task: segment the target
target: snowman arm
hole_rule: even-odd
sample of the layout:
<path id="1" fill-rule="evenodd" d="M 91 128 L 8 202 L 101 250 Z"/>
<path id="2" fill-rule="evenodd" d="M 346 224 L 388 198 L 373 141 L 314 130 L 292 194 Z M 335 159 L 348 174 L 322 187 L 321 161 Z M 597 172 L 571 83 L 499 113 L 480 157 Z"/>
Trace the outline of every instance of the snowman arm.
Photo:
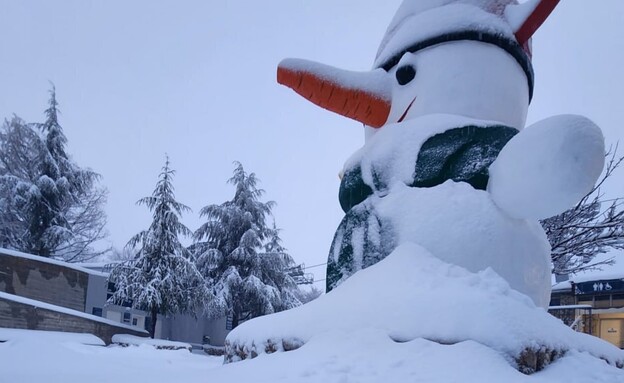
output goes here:
<path id="1" fill-rule="evenodd" d="M 604 138 L 599 127 L 585 117 L 573 115 L 559 115 L 537 122 L 519 133 L 507 143 L 489 169 L 489 181 L 487 189 L 496 205 L 512 217 L 520 219 L 543 219 L 559 214 L 572 207 L 592 190 L 604 166 Z"/>

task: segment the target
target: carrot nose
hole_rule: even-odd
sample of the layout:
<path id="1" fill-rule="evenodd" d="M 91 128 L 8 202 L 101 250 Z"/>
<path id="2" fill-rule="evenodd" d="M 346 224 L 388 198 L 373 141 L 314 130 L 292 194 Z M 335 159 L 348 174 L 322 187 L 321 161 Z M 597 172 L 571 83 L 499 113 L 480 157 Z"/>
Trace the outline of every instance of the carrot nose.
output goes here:
<path id="1" fill-rule="evenodd" d="M 388 79 L 388 75 L 382 68 L 369 72 L 352 72 L 313 62 L 295 59 L 286 59 L 279 64 L 277 72 L 277 82 L 286 86 L 318 106 L 378 129 L 387 122 L 391 106 L 391 91 Z"/>

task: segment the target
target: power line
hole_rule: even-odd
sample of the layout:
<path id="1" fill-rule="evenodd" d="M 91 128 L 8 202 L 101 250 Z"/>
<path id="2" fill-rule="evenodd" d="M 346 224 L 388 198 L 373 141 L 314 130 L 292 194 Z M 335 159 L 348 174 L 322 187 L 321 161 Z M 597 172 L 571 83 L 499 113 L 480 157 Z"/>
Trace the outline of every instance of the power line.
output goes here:
<path id="1" fill-rule="evenodd" d="M 327 263 L 321 263 L 323 264 L 319 264 L 311 266 L 306 266 L 305 269 L 313 268 L 321 266 L 327 265 Z"/>

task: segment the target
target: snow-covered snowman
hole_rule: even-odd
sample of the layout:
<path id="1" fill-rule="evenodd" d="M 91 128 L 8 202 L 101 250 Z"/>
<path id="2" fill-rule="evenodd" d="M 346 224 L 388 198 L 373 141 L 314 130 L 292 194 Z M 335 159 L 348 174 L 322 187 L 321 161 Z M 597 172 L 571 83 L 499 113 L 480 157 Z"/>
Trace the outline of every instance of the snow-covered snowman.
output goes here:
<path id="1" fill-rule="evenodd" d="M 555 7 L 559 0 L 531 0 L 521 3 L 514 0 L 404 0 L 388 29 L 370 72 L 352 72 L 304 60 L 288 59 L 279 64 L 277 80 L 317 105 L 361 122 L 365 125 L 365 145 L 348 160 L 343 170 L 339 196 L 341 205 L 346 214 L 335 235 L 328 259 L 327 289 L 331 290 L 354 273 L 380 261 L 401 244 L 413 243 L 423 247 L 436 257 L 474 272 L 491 267 L 515 289 L 527 295 L 539 306 L 547 307 L 550 290 L 550 247 L 538 220 L 558 214 L 571 207 L 592 188 L 604 165 L 604 140 L 600 129 L 584 117 L 568 115 L 552 117 L 524 128 L 533 87 L 530 38 Z"/>

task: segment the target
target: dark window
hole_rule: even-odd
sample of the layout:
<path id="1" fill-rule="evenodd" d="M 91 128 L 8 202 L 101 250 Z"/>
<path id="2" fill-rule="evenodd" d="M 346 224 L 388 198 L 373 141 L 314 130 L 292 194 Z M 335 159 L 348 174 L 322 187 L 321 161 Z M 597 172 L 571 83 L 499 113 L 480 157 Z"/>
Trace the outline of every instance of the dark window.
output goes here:
<path id="1" fill-rule="evenodd" d="M 132 320 L 132 324 L 133 326 L 137 326 L 138 322 L 138 319 L 137 318 L 133 318 Z"/>
<path id="2" fill-rule="evenodd" d="M 123 315 L 123 323 L 130 323 L 131 315 L 132 314 L 128 312 L 124 312 Z"/>
<path id="3" fill-rule="evenodd" d="M 98 316 L 101 317 L 103 316 L 103 312 L 102 308 L 97 307 L 93 307 L 92 310 L 92 315 Z"/>
<path id="4" fill-rule="evenodd" d="M 231 315 L 228 315 L 226 318 L 226 330 L 232 330 L 233 328 L 233 319 Z"/>

